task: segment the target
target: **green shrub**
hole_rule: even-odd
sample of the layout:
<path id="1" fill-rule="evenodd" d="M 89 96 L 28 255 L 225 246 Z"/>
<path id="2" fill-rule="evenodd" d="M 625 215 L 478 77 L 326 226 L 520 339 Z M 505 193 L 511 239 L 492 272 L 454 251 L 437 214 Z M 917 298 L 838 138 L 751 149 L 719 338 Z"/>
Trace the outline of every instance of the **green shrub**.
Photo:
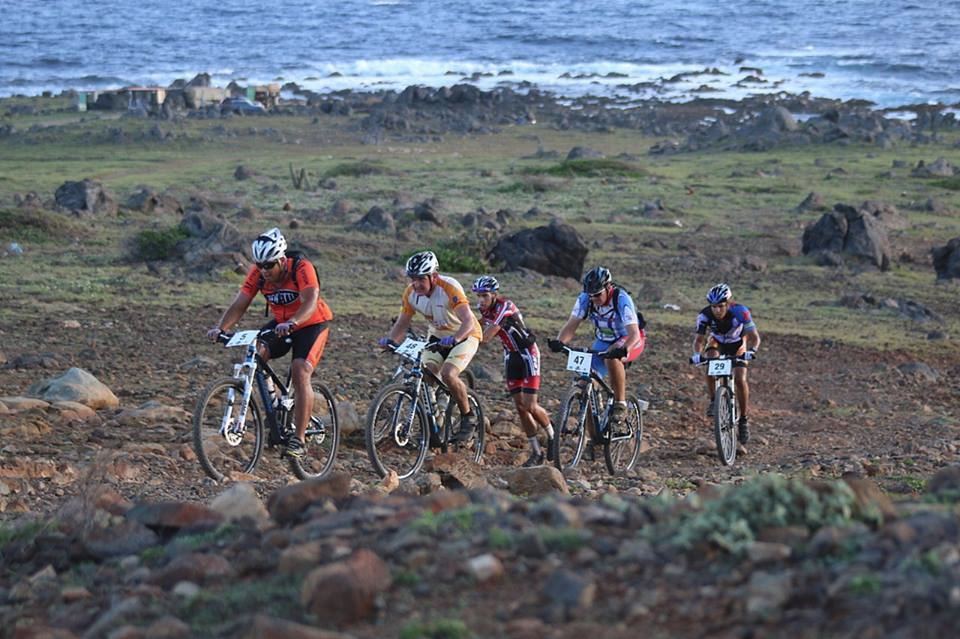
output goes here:
<path id="1" fill-rule="evenodd" d="M 441 272 L 476 273 L 482 273 L 489 267 L 482 258 L 467 253 L 462 242 L 446 241 L 430 247 L 420 248 L 409 252 L 402 256 L 401 264 L 405 264 L 408 258 L 415 253 L 425 250 L 432 250 L 438 258 Z"/>
<path id="2" fill-rule="evenodd" d="M 339 177 L 359 177 L 373 175 L 382 175 L 391 173 L 388 168 L 377 162 L 366 161 L 338 164 L 324 173 L 324 177 L 330 178 Z"/>
<path id="3" fill-rule="evenodd" d="M 176 256 L 176 244 L 190 236 L 179 225 L 170 228 L 159 230 L 148 229 L 140 232 L 135 236 L 133 254 L 134 258 L 146 261 L 168 260 Z"/>
<path id="4" fill-rule="evenodd" d="M 694 508 L 678 509 L 676 499 L 670 498 L 657 502 L 657 508 L 665 511 L 661 523 L 645 528 L 642 534 L 654 543 L 660 542 L 686 549 L 705 543 L 711 543 L 734 554 L 742 554 L 755 539 L 758 531 L 769 527 L 802 526 L 814 530 L 827 525 L 843 526 L 858 521 L 877 524 L 881 514 L 875 510 L 862 510 L 857 507 L 855 495 L 846 483 L 841 481 L 812 483 L 770 473 L 739 485 L 724 488 L 721 496 L 701 503 L 697 495 L 691 495 L 687 503 Z"/>
<path id="5" fill-rule="evenodd" d="M 956 191 L 960 191 L 960 176 L 955 176 L 932 182 L 933 185 L 942 188 Z"/>
<path id="6" fill-rule="evenodd" d="M 472 635 L 463 621 L 456 619 L 440 619 L 432 622 L 412 622 L 405 625 L 400 633 L 400 639 L 466 639 Z"/>
<path id="7" fill-rule="evenodd" d="M 565 181 L 542 175 L 526 175 L 516 182 L 498 189 L 502 193 L 543 193 L 560 190 L 569 187 Z"/>
<path id="8" fill-rule="evenodd" d="M 22 242 L 44 243 L 67 237 L 79 236 L 84 234 L 77 223 L 61 214 L 38 209 L 12 210 L 0 210 L 0 238 L 7 240 Z"/>
<path id="9" fill-rule="evenodd" d="M 637 178 L 648 175 L 648 171 L 641 166 L 622 160 L 603 158 L 585 159 L 566 160 L 557 165 L 545 168 L 528 168 L 523 171 L 529 174 L 544 174 L 559 177 L 571 178 L 576 177 L 611 177 L 615 176 Z"/>

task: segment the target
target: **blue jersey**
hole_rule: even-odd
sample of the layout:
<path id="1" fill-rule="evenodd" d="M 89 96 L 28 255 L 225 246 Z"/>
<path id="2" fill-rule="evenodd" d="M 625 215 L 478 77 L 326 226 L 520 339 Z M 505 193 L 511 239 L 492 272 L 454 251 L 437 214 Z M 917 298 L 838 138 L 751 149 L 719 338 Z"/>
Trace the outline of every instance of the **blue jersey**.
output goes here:
<path id="1" fill-rule="evenodd" d="M 627 335 L 626 325 L 638 325 L 641 330 L 645 324 L 641 315 L 637 312 L 633 301 L 629 294 L 622 289 L 615 288 L 607 305 L 598 307 L 592 304 L 588 295 L 584 291 L 578 296 L 573 308 L 571 316 L 581 320 L 589 318 L 595 324 L 595 333 L 596 339 L 606 342 L 614 342 Z"/>
<path id="2" fill-rule="evenodd" d="M 705 335 L 709 329 L 711 338 L 717 342 L 723 344 L 737 343 L 742 340 L 742 332 L 756 330 L 756 326 L 751 315 L 750 309 L 741 304 L 733 304 L 728 309 L 727 313 L 722 320 L 715 319 L 711 307 L 707 306 L 700 313 L 697 318 L 696 332 L 700 335 Z"/>

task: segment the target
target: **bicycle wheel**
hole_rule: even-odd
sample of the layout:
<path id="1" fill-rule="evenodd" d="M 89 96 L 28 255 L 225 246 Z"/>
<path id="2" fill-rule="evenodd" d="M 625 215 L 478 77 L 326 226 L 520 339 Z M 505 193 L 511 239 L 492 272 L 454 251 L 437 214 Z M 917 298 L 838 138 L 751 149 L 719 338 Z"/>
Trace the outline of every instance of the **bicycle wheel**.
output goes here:
<path id="1" fill-rule="evenodd" d="M 256 393 L 252 394 L 243 424 L 237 423 L 244 386 L 242 381 L 232 378 L 221 378 L 210 384 L 199 397 L 193 416 L 193 436 L 194 448 L 203 469 L 211 478 L 219 482 L 230 478 L 237 473 L 251 473 L 256 465 L 262 452 L 264 436 L 263 412 Z"/>
<path id="2" fill-rule="evenodd" d="M 428 441 L 428 420 L 421 403 L 418 402 L 414 411 L 415 398 L 407 384 L 399 383 L 384 386 L 371 403 L 366 417 L 365 436 L 368 455 L 376 473 L 381 477 L 386 477 L 390 470 L 394 470 L 401 480 L 410 477 L 420 469 L 426 456 Z"/>
<path id="3" fill-rule="evenodd" d="M 586 390 L 574 386 L 567 392 L 562 402 L 560 411 L 554 424 L 555 434 L 553 441 L 553 458 L 555 466 L 562 471 L 574 468 L 580 460 L 583 453 L 586 439 L 586 419 L 589 409 Z"/>
<path id="4" fill-rule="evenodd" d="M 604 455 L 607 468 L 611 475 L 623 474 L 634 466 L 639 455 L 643 432 L 643 416 L 639 403 L 635 397 L 627 397 L 627 411 L 623 425 L 615 427 L 604 440 Z"/>
<path id="5" fill-rule="evenodd" d="M 485 426 L 482 408 L 477 395 L 471 388 L 467 388 L 468 401 L 476 420 L 476 427 L 474 432 L 468 440 L 455 444 L 459 450 L 472 454 L 474 462 L 480 463 L 484 452 L 485 432 Z M 451 397 L 447 406 L 443 421 L 444 441 L 446 445 L 452 444 L 453 437 L 459 429 L 460 420 L 462 413 L 456 401 Z"/>
<path id="6" fill-rule="evenodd" d="M 736 425 L 734 421 L 733 398 L 730 388 L 724 385 L 719 385 L 716 390 L 714 401 L 714 431 L 718 454 L 721 461 L 724 465 L 731 465 L 735 462 L 737 444 L 736 437 Z"/>
<path id="7" fill-rule="evenodd" d="M 305 454 L 301 459 L 289 458 L 291 469 L 300 480 L 323 477 L 333 469 L 339 443 L 340 435 L 335 402 L 332 393 L 321 383 L 313 381 L 312 386 L 314 401 L 309 423 L 305 433 Z"/>

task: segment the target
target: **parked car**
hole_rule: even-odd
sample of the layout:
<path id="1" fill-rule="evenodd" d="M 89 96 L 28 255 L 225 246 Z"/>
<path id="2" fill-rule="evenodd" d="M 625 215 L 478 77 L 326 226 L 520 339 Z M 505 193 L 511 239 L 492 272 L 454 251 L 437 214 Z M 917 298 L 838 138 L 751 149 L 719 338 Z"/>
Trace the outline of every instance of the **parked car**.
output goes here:
<path id="1" fill-rule="evenodd" d="M 265 108 L 261 103 L 252 101 L 245 97 L 228 97 L 220 103 L 221 113 L 252 114 L 261 114 L 266 112 Z"/>

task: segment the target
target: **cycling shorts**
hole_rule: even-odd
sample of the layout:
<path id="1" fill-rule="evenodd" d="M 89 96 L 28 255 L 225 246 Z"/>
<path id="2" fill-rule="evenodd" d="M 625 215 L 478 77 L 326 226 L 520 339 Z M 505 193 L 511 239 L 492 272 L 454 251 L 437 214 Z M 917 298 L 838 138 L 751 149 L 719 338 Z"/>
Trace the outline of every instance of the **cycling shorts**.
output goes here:
<path id="1" fill-rule="evenodd" d="M 471 335 L 467 339 L 448 350 L 443 348 L 440 352 L 427 349 L 423 351 L 422 361 L 424 365 L 433 364 L 438 368 L 446 363 L 453 365 L 459 372 L 463 372 L 472 360 L 478 349 L 480 343 L 478 339 Z"/>
<path id="2" fill-rule="evenodd" d="M 323 353 L 329 334 L 327 323 L 322 322 L 302 327 L 290 333 L 291 343 L 287 343 L 285 338 L 281 338 L 274 333 L 261 340 L 269 351 L 269 359 L 275 359 L 282 357 L 292 350 L 292 359 L 303 359 L 310 363 L 313 368 L 317 367 Z M 275 318 L 263 326 L 261 330 L 275 328 L 278 322 Z"/>
<path id="3" fill-rule="evenodd" d="M 720 355 L 732 357 L 743 354 L 745 351 L 745 346 L 743 340 L 739 340 L 735 342 L 725 343 L 720 343 L 712 339 L 708 341 L 707 350 L 713 349 L 718 350 Z"/>
<path id="4" fill-rule="evenodd" d="M 508 393 L 511 395 L 519 393 L 537 393 L 540 387 L 540 355 L 537 347 L 534 343 L 530 348 L 519 351 L 505 353 L 505 377 Z"/>
<path id="5" fill-rule="evenodd" d="M 640 339 L 636 347 L 628 351 L 624 363 L 628 364 L 638 358 L 645 348 L 645 330 L 640 330 Z M 623 337 L 613 342 L 601 340 L 595 340 L 591 347 L 591 350 L 598 351 L 603 351 L 615 346 L 622 346 L 625 342 L 627 338 Z M 599 375 L 604 378 L 607 374 L 607 369 L 606 360 L 596 355 L 592 359 L 592 368 Z"/>

